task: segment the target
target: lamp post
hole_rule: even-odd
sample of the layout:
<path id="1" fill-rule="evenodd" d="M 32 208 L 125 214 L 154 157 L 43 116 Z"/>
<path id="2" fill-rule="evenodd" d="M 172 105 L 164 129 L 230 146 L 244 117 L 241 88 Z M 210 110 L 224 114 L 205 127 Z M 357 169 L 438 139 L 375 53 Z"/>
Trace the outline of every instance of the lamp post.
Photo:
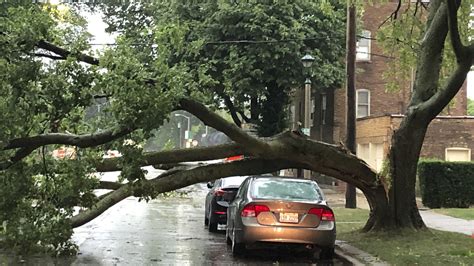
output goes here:
<path id="1" fill-rule="evenodd" d="M 175 117 L 183 117 L 187 119 L 187 130 L 185 132 L 185 139 L 189 139 L 190 131 L 190 121 L 191 117 L 181 114 L 174 114 Z M 180 138 L 180 144 L 182 143 L 181 136 Z M 181 128 L 180 130 L 180 137 L 181 135 Z M 182 147 L 182 145 L 179 146 Z"/>
<path id="2" fill-rule="evenodd" d="M 311 105 L 310 107 L 311 99 L 311 81 L 310 76 L 308 76 L 305 81 L 304 94 L 304 118 L 303 123 L 304 121 L 303 127 L 304 125 L 303 133 L 309 136 L 310 136 L 311 117 Z M 304 68 L 309 69 L 314 61 L 314 57 L 308 54 L 307 54 L 301 58 L 302 63 Z"/>
<path id="3" fill-rule="evenodd" d="M 304 92 L 304 124 L 303 133 L 309 136 L 310 136 L 311 118 L 311 105 L 310 107 L 311 99 L 311 81 L 310 76 L 309 74 L 305 81 Z M 301 62 L 302 62 L 304 68 L 309 70 L 312 64 L 315 60 L 313 56 L 307 54 L 301 58 Z M 303 174 L 304 178 L 309 179 L 311 176 L 311 171 L 307 170 L 304 170 Z"/>

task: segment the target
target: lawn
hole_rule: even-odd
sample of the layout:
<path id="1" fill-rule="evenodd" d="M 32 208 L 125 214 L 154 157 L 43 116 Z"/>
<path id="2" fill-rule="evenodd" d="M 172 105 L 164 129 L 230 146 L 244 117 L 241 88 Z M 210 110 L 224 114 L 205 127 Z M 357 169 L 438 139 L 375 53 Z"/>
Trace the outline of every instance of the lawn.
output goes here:
<path id="1" fill-rule="evenodd" d="M 453 217 L 469 220 L 474 220 L 474 208 L 449 208 L 447 209 L 430 209 L 433 211 L 437 213 L 447 215 Z"/>
<path id="2" fill-rule="evenodd" d="M 426 230 L 414 233 L 412 231 L 365 233 L 361 233 L 360 230 L 363 226 L 368 216 L 368 210 L 354 209 L 334 208 L 337 224 L 337 239 L 346 241 L 350 244 L 375 256 L 376 256 L 392 265 L 473 265 L 474 259 L 474 239 L 465 235 L 434 230 Z"/>

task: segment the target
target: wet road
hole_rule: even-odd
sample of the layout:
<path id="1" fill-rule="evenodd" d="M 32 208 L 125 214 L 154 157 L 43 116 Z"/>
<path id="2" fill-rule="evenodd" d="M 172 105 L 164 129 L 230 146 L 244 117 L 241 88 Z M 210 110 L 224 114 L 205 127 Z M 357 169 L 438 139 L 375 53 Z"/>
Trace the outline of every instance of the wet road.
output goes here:
<path id="1" fill-rule="evenodd" d="M 223 230 L 219 233 L 209 233 L 204 226 L 204 194 L 207 190 L 204 184 L 198 184 L 186 189 L 192 191 L 184 197 L 159 198 L 148 203 L 140 202 L 133 198 L 125 200 L 110 209 L 100 217 L 88 224 L 77 229 L 74 237 L 80 246 L 80 252 L 72 265 L 215 265 L 306 265 L 317 264 L 310 260 L 307 253 L 293 250 L 252 250 L 245 256 L 241 258 L 234 258 L 225 240 L 225 234 Z M 319 262 L 318 265 L 344 265 L 339 261 L 335 260 L 331 262 Z"/>
<path id="2" fill-rule="evenodd" d="M 251 250 L 242 258 L 234 258 L 225 240 L 225 231 L 221 229 L 220 233 L 210 233 L 204 226 L 204 197 L 208 190 L 203 183 L 179 190 L 187 192 L 186 196 L 161 197 L 148 203 L 139 201 L 135 198 L 129 198 L 115 205 L 93 221 L 81 227 L 75 229 L 73 239 L 79 246 L 79 252 L 76 257 L 56 259 L 38 257 L 18 258 L 14 259 L 6 258 L 0 254 L 0 265 L 157 265 L 345 265 L 340 261 L 312 262 L 307 253 L 295 250 L 273 250 L 269 249 Z"/>

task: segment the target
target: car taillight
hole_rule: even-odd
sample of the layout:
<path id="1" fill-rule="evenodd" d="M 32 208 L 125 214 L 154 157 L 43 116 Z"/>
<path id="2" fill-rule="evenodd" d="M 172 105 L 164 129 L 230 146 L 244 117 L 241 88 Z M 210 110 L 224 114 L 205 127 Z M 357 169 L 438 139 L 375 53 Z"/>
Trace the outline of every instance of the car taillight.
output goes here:
<path id="1" fill-rule="evenodd" d="M 225 191 L 221 189 L 218 189 L 214 191 L 214 195 L 217 196 L 223 196 L 225 193 Z"/>
<path id="2" fill-rule="evenodd" d="M 244 217 L 257 217 L 261 212 L 265 212 L 270 211 L 269 207 L 268 207 L 265 205 L 259 205 L 249 204 L 245 206 L 241 212 L 241 216 Z"/>
<path id="3" fill-rule="evenodd" d="M 323 221 L 335 221 L 335 217 L 332 211 L 328 209 L 320 208 L 311 208 L 308 212 L 308 214 L 313 214 L 317 216 Z"/>

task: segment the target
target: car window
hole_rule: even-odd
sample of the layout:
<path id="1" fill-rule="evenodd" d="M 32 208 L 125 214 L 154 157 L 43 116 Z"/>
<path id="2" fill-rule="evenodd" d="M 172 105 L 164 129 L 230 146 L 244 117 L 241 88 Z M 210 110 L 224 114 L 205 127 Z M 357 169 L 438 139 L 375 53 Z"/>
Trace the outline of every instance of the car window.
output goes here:
<path id="1" fill-rule="evenodd" d="M 315 201 L 322 200 L 322 196 L 317 186 L 314 182 L 310 182 L 298 180 L 281 179 L 275 178 L 270 179 L 264 178 L 266 179 L 256 179 L 252 184 L 251 191 L 250 189 L 252 198 L 261 199 L 272 199 L 295 200 L 308 200 Z"/>
<path id="2" fill-rule="evenodd" d="M 244 194 L 245 190 L 246 192 L 247 184 L 249 183 L 249 179 L 248 179 L 244 181 L 239 188 L 239 189 L 236 195 L 236 198 L 242 198 Z"/>
<path id="3" fill-rule="evenodd" d="M 222 179 L 222 183 L 221 187 L 239 187 L 248 176 L 234 176 L 232 177 L 227 177 Z"/>

